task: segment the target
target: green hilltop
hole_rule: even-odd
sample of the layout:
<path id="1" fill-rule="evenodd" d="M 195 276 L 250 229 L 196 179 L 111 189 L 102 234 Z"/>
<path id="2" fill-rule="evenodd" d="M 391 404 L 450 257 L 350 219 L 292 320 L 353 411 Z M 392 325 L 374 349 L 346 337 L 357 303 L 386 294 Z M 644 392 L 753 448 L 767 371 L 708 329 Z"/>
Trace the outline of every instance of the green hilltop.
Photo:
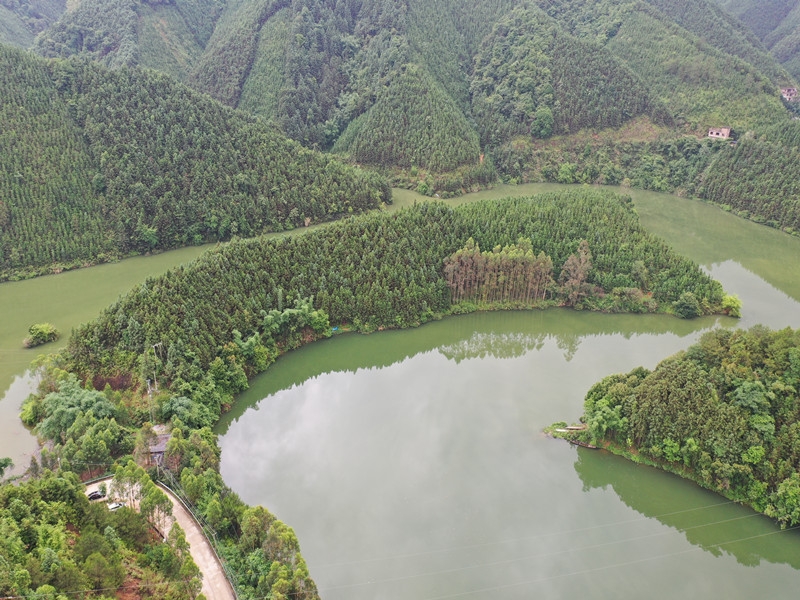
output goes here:
<path id="1" fill-rule="evenodd" d="M 792 0 L 716 0 L 717 4 L 748 26 L 751 30 L 784 68 L 795 78 L 800 78 L 800 6 Z"/>
<path id="2" fill-rule="evenodd" d="M 615 126 L 640 114 L 655 115 L 655 122 L 671 124 L 671 115 L 695 133 L 712 124 L 747 129 L 777 122 L 783 117 L 777 89 L 791 80 L 753 33 L 710 1 L 698 0 L 513 1 L 407 0 L 402 2 L 305 0 L 245 0 L 160 3 L 137 0 L 86 0 L 37 38 L 35 49 L 46 56 L 87 55 L 110 66 L 139 65 L 165 71 L 228 104 L 275 121 L 287 135 L 307 145 L 329 149 L 348 130 L 348 126 L 382 100 L 385 90 L 413 65 L 426 87 L 447 96 L 485 141 L 489 124 L 479 116 L 487 111 L 486 95 L 508 89 L 512 96 L 503 96 L 503 110 L 514 112 L 518 126 L 504 129 L 519 135 L 546 133 L 539 127 L 529 130 L 530 118 L 542 101 L 553 112 L 558 132 Z M 518 69 L 504 72 L 491 62 L 511 60 Z M 630 93 L 637 100 L 616 106 L 615 100 Z M 544 85 L 550 76 L 554 90 L 527 88 Z M 416 133 L 403 142 L 414 145 Z"/>
<path id="3" fill-rule="evenodd" d="M 0 45 L 0 113 L 3 126 L 0 141 L 0 279 L 30 275 L 135 254 L 303 226 L 376 207 L 390 200 L 391 191 L 379 178 L 293 142 L 263 122 L 226 107 L 162 74 L 126 68 L 112 70 L 86 61 L 47 61 Z"/>

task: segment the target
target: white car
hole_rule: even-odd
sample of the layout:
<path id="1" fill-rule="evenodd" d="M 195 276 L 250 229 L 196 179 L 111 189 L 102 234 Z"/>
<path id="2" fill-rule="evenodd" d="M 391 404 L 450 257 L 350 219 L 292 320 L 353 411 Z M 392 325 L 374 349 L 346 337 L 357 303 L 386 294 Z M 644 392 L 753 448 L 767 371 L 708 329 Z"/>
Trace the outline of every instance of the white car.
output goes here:
<path id="1" fill-rule="evenodd" d="M 122 503 L 116 502 L 112 502 L 108 504 L 108 507 L 110 511 L 115 511 L 125 505 Z"/>

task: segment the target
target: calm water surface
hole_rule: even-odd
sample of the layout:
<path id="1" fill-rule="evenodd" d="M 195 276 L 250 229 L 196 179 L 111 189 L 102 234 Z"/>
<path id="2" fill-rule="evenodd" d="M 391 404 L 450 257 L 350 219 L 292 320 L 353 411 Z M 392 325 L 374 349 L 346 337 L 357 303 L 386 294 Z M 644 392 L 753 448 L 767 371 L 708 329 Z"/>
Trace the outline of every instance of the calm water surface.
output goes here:
<path id="1" fill-rule="evenodd" d="M 256 381 L 220 423 L 223 479 L 248 502 L 264 504 L 295 528 L 313 576 L 326 599 L 561 598 L 787 597 L 800 585 L 800 534 L 779 529 L 768 520 L 675 477 L 599 452 L 586 451 L 543 436 L 540 429 L 557 420 L 577 420 L 587 388 L 603 376 L 642 365 L 652 368 L 662 359 L 694 342 L 702 332 L 714 326 L 800 326 L 800 241 L 736 218 L 702 204 L 654 194 L 636 193 L 637 208 L 645 225 L 696 259 L 745 303 L 744 319 L 706 319 L 687 322 L 667 317 L 601 315 L 562 310 L 472 315 L 449 319 L 409 331 L 337 337 L 287 355 Z"/>

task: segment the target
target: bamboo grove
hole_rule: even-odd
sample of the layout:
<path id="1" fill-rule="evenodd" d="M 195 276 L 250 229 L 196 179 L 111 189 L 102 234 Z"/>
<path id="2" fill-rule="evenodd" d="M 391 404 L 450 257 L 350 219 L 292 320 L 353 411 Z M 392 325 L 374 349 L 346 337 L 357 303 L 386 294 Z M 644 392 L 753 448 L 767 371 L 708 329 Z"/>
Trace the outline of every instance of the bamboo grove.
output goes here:
<path id="1" fill-rule="evenodd" d="M 390 200 L 390 189 L 381 179 L 289 141 L 266 124 L 225 107 L 160 74 L 124 69 L 109 71 L 90 62 L 48 62 L 0 46 L 0 76 L 4 90 L 0 103 L 4 126 L 0 134 L 0 278 L 7 279 L 134 254 L 297 227 L 371 209 Z"/>
<path id="2" fill-rule="evenodd" d="M 796 391 L 800 382 L 800 333 L 790 329 L 771 331 L 761 325 L 746 331 L 717 330 L 705 334 L 697 344 L 659 364 L 652 372 L 640 367 L 627 374 L 609 376 L 591 388 L 586 397 L 584 418 L 593 439 L 611 443 L 611 449 L 677 473 L 738 502 L 742 502 L 788 526 L 800 524 L 800 405 Z"/>

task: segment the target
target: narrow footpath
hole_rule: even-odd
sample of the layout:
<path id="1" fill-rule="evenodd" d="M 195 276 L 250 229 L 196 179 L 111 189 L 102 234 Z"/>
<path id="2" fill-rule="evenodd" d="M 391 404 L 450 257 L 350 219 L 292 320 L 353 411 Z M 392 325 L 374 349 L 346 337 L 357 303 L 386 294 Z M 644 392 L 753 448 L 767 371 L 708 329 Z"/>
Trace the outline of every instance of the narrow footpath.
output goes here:
<path id="1" fill-rule="evenodd" d="M 190 552 L 202 575 L 202 587 L 201 592 L 209 600 L 236 600 L 236 596 L 212 547 L 202 529 L 178 498 L 169 490 L 159 484 L 159 486 L 171 500 L 173 507 L 173 517 L 185 532 L 185 536 L 190 548 Z M 90 483 L 86 488 L 87 493 L 97 490 L 101 483 L 110 484 L 112 477 Z"/>

